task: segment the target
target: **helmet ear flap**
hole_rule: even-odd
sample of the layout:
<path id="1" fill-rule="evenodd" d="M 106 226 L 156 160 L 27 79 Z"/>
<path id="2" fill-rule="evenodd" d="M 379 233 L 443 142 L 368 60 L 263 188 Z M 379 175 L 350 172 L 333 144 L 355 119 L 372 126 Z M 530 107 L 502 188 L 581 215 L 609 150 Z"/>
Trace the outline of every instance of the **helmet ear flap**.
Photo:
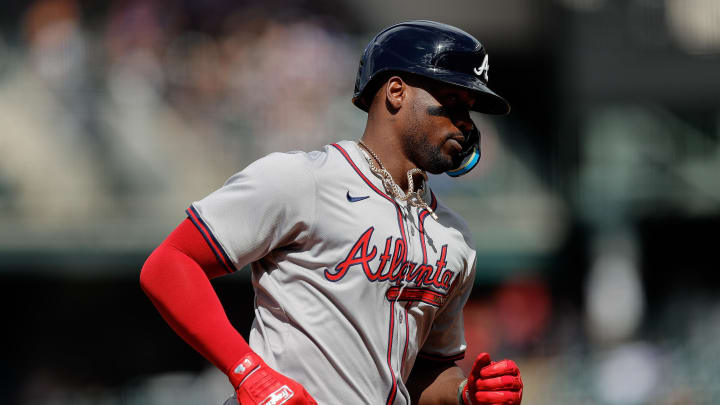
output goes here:
<path id="1" fill-rule="evenodd" d="M 462 150 L 463 158 L 461 164 L 456 168 L 445 172 L 452 177 L 458 177 L 468 173 L 477 165 L 481 156 L 480 141 L 481 135 L 477 127 L 473 125 L 473 127 L 469 133 L 466 141 L 463 146 L 463 152 Z"/>

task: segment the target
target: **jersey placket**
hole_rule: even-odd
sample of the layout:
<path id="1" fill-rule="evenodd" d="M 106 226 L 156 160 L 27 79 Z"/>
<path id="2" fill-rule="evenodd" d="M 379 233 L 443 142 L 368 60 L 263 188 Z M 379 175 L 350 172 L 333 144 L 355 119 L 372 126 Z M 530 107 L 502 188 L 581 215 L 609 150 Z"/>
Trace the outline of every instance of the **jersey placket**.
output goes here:
<path id="1" fill-rule="evenodd" d="M 409 233 L 407 242 L 408 260 L 424 265 L 427 265 L 427 255 L 425 243 L 425 232 L 423 223 L 429 212 L 429 211 L 415 207 L 407 203 L 405 214 L 405 221 L 406 229 L 413 229 Z M 414 302 L 408 299 L 402 306 L 401 311 L 404 319 L 405 329 L 405 338 L 404 347 L 399 367 L 399 372 L 401 377 L 404 369 L 404 364 L 407 357 L 407 351 L 409 340 L 409 308 Z M 403 289 L 407 286 L 408 282 L 403 276 L 400 292 L 398 296 L 402 296 Z"/>
<path id="2" fill-rule="evenodd" d="M 393 305 L 398 324 L 396 346 L 398 349 L 396 357 L 397 361 L 397 372 L 398 378 L 402 378 L 410 338 L 409 317 L 408 311 L 413 301 L 408 300 L 401 304 L 400 299 L 403 295 L 403 291 L 407 286 L 406 274 L 399 279 L 400 289 L 397 298 L 393 301 Z M 420 233 L 419 224 L 414 221 L 420 216 L 417 208 L 406 202 L 405 204 L 400 206 L 403 216 L 403 221 L 405 226 L 406 246 L 406 261 L 418 263 L 417 256 L 421 253 L 416 249 L 419 249 L 416 239 Z M 410 399 L 405 399 L 408 404 Z"/>
<path id="3" fill-rule="evenodd" d="M 409 398 L 406 398 L 398 388 L 397 379 L 402 379 L 402 368 L 407 351 L 408 330 L 406 306 L 400 304 L 399 299 L 401 295 L 399 294 L 394 299 L 388 298 L 390 306 L 390 331 L 388 353 L 388 365 L 393 376 L 393 385 L 387 397 L 386 405 L 396 404 L 398 396 L 402 397 L 405 403 L 410 403 Z M 397 271 L 401 271 L 404 264 L 410 254 L 411 249 L 409 233 L 412 226 L 408 220 L 409 214 L 407 211 L 407 205 L 392 198 L 392 200 L 400 217 L 398 223 L 400 232 L 405 242 L 405 256 L 403 261 L 397 269 Z M 400 293 L 405 286 L 404 276 L 398 279 L 397 283 L 400 287 Z"/>

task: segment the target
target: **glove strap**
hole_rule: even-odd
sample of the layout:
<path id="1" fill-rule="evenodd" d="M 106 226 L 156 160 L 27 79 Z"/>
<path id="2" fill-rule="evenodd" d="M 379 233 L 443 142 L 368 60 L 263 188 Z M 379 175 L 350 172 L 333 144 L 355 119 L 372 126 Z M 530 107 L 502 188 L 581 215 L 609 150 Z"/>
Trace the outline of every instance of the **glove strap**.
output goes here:
<path id="1" fill-rule="evenodd" d="M 468 379 L 464 379 L 460 384 L 458 388 L 458 394 L 457 398 L 458 402 L 459 405 L 466 405 L 466 403 L 464 397 L 465 388 L 468 382 Z"/>
<path id="2" fill-rule="evenodd" d="M 237 389 L 248 376 L 260 368 L 262 361 L 259 356 L 251 352 L 245 355 L 231 368 L 227 374 L 233 387 Z"/>

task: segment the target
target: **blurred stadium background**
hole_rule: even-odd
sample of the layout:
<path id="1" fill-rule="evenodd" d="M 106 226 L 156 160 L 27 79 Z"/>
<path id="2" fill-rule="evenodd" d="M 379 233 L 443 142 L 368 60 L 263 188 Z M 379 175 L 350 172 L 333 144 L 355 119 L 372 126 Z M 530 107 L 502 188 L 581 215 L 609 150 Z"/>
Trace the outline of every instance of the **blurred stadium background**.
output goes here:
<path id="1" fill-rule="evenodd" d="M 185 207 L 221 185 L 228 176 L 269 151 L 312 150 L 334 140 L 359 138 L 366 116 L 350 104 L 357 63 L 365 43 L 381 28 L 402 20 L 424 18 L 454 24 L 476 35 L 490 51 L 490 86 L 508 99 L 514 108 L 508 117 L 474 116 L 483 134 L 484 157 L 478 170 L 456 182 L 443 175 L 431 180 L 438 196 L 467 217 L 478 242 L 478 279 L 466 316 L 469 353 L 484 351 L 519 362 L 526 383 L 524 404 L 690 405 L 720 404 L 720 2 L 714 0 L 463 0 L 451 2 L 358 0 L 172 1 L 4 0 L 0 17 L 0 296 L 4 321 L 0 367 L 0 404 L 220 404 L 232 390 L 223 377 L 172 333 L 139 289 L 138 273 L 146 256 L 183 217 Z M 252 315 L 248 276 L 236 273 L 214 283 L 234 324 L 246 334 Z"/>

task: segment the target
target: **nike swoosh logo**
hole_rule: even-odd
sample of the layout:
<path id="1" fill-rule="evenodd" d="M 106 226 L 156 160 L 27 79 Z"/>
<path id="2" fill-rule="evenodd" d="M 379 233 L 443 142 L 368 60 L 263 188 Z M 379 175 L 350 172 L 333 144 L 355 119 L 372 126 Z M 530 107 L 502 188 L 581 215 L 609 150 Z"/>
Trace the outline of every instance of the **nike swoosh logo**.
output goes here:
<path id="1" fill-rule="evenodd" d="M 351 202 L 356 202 L 361 201 L 365 199 L 369 198 L 369 196 L 356 197 L 352 197 L 349 193 L 349 190 L 346 195 L 348 201 Z"/>

